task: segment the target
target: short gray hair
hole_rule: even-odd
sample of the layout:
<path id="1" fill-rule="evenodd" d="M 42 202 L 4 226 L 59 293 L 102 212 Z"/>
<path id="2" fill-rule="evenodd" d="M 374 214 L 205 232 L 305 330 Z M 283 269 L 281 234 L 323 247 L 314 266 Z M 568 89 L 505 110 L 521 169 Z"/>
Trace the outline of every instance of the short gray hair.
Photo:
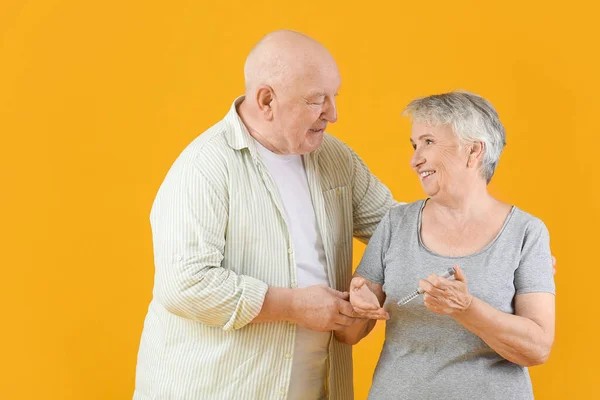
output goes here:
<path id="1" fill-rule="evenodd" d="M 463 90 L 415 99 L 407 105 L 402 115 L 411 117 L 411 121 L 421 123 L 450 125 L 460 144 L 472 142 L 484 142 L 484 151 L 482 165 L 482 172 L 484 179 L 489 183 L 497 166 L 501 153 L 506 143 L 505 130 L 496 111 L 490 102 L 478 95 Z"/>

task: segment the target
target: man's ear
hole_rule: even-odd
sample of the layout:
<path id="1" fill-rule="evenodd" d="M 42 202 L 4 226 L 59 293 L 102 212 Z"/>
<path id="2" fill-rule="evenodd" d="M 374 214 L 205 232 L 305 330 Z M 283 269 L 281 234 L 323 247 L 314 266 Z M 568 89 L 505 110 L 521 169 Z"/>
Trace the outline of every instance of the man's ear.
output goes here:
<path id="1" fill-rule="evenodd" d="M 485 147 L 485 142 L 475 142 L 471 144 L 468 157 L 467 166 L 470 167 L 474 167 L 478 166 L 480 161 L 482 161 Z"/>
<path id="2" fill-rule="evenodd" d="M 265 85 L 261 85 L 258 89 L 256 93 L 256 97 L 257 105 L 259 112 L 266 120 L 271 121 L 273 118 L 273 114 L 272 103 L 274 99 L 274 94 L 273 89 L 269 86 Z"/>

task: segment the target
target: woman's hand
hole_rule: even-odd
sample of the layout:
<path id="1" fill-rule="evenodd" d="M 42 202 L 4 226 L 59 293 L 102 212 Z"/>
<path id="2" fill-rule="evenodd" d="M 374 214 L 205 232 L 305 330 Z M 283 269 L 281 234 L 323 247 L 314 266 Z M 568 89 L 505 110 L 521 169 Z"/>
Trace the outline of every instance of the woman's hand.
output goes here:
<path id="1" fill-rule="evenodd" d="M 454 315 L 462 312 L 469 308 L 474 297 L 469 293 L 466 276 L 463 271 L 459 266 L 455 265 L 454 268 L 455 271 L 454 280 L 442 278 L 434 274 L 430 275 L 427 279 L 419 281 L 419 286 L 424 292 L 424 304 L 426 308 L 433 312 L 444 315 Z"/>
<path id="2" fill-rule="evenodd" d="M 358 318 L 363 318 L 385 320 L 389 319 L 389 314 L 381 307 L 376 295 L 369 288 L 366 283 L 366 280 L 362 277 L 357 276 L 352 279 L 349 292 L 350 294 L 350 301 Z"/>

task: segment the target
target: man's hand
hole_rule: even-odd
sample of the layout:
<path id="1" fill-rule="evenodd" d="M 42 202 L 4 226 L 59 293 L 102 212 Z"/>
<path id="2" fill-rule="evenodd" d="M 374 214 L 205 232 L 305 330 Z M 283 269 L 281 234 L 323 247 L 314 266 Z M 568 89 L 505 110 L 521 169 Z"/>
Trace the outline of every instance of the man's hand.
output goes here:
<path id="1" fill-rule="evenodd" d="M 367 286 L 365 278 L 357 276 L 352 279 L 350 286 L 350 302 L 358 316 L 362 318 L 384 320 L 389 319 L 389 315 L 380 305 L 376 295 Z"/>
<path id="2" fill-rule="evenodd" d="M 316 331 L 325 332 L 339 329 L 345 326 L 349 326 L 353 322 L 355 315 L 352 305 L 348 301 L 349 296 L 347 292 L 340 292 L 324 285 L 316 285 L 304 288 L 295 289 L 292 299 L 291 306 L 291 321 L 305 328 Z"/>

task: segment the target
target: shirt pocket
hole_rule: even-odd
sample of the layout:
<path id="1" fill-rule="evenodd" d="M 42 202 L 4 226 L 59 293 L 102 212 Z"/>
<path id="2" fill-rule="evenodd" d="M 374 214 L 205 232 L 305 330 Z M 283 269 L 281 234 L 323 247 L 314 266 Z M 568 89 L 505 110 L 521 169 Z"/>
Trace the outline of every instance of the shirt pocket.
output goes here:
<path id="1" fill-rule="evenodd" d="M 352 241 L 353 233 L 352 202 L 351 190 L 345 186 L 328 190 L 323 192 L 326 216 L 326 219 L 328 223 L 329 235 L 336 247 Z"/>

